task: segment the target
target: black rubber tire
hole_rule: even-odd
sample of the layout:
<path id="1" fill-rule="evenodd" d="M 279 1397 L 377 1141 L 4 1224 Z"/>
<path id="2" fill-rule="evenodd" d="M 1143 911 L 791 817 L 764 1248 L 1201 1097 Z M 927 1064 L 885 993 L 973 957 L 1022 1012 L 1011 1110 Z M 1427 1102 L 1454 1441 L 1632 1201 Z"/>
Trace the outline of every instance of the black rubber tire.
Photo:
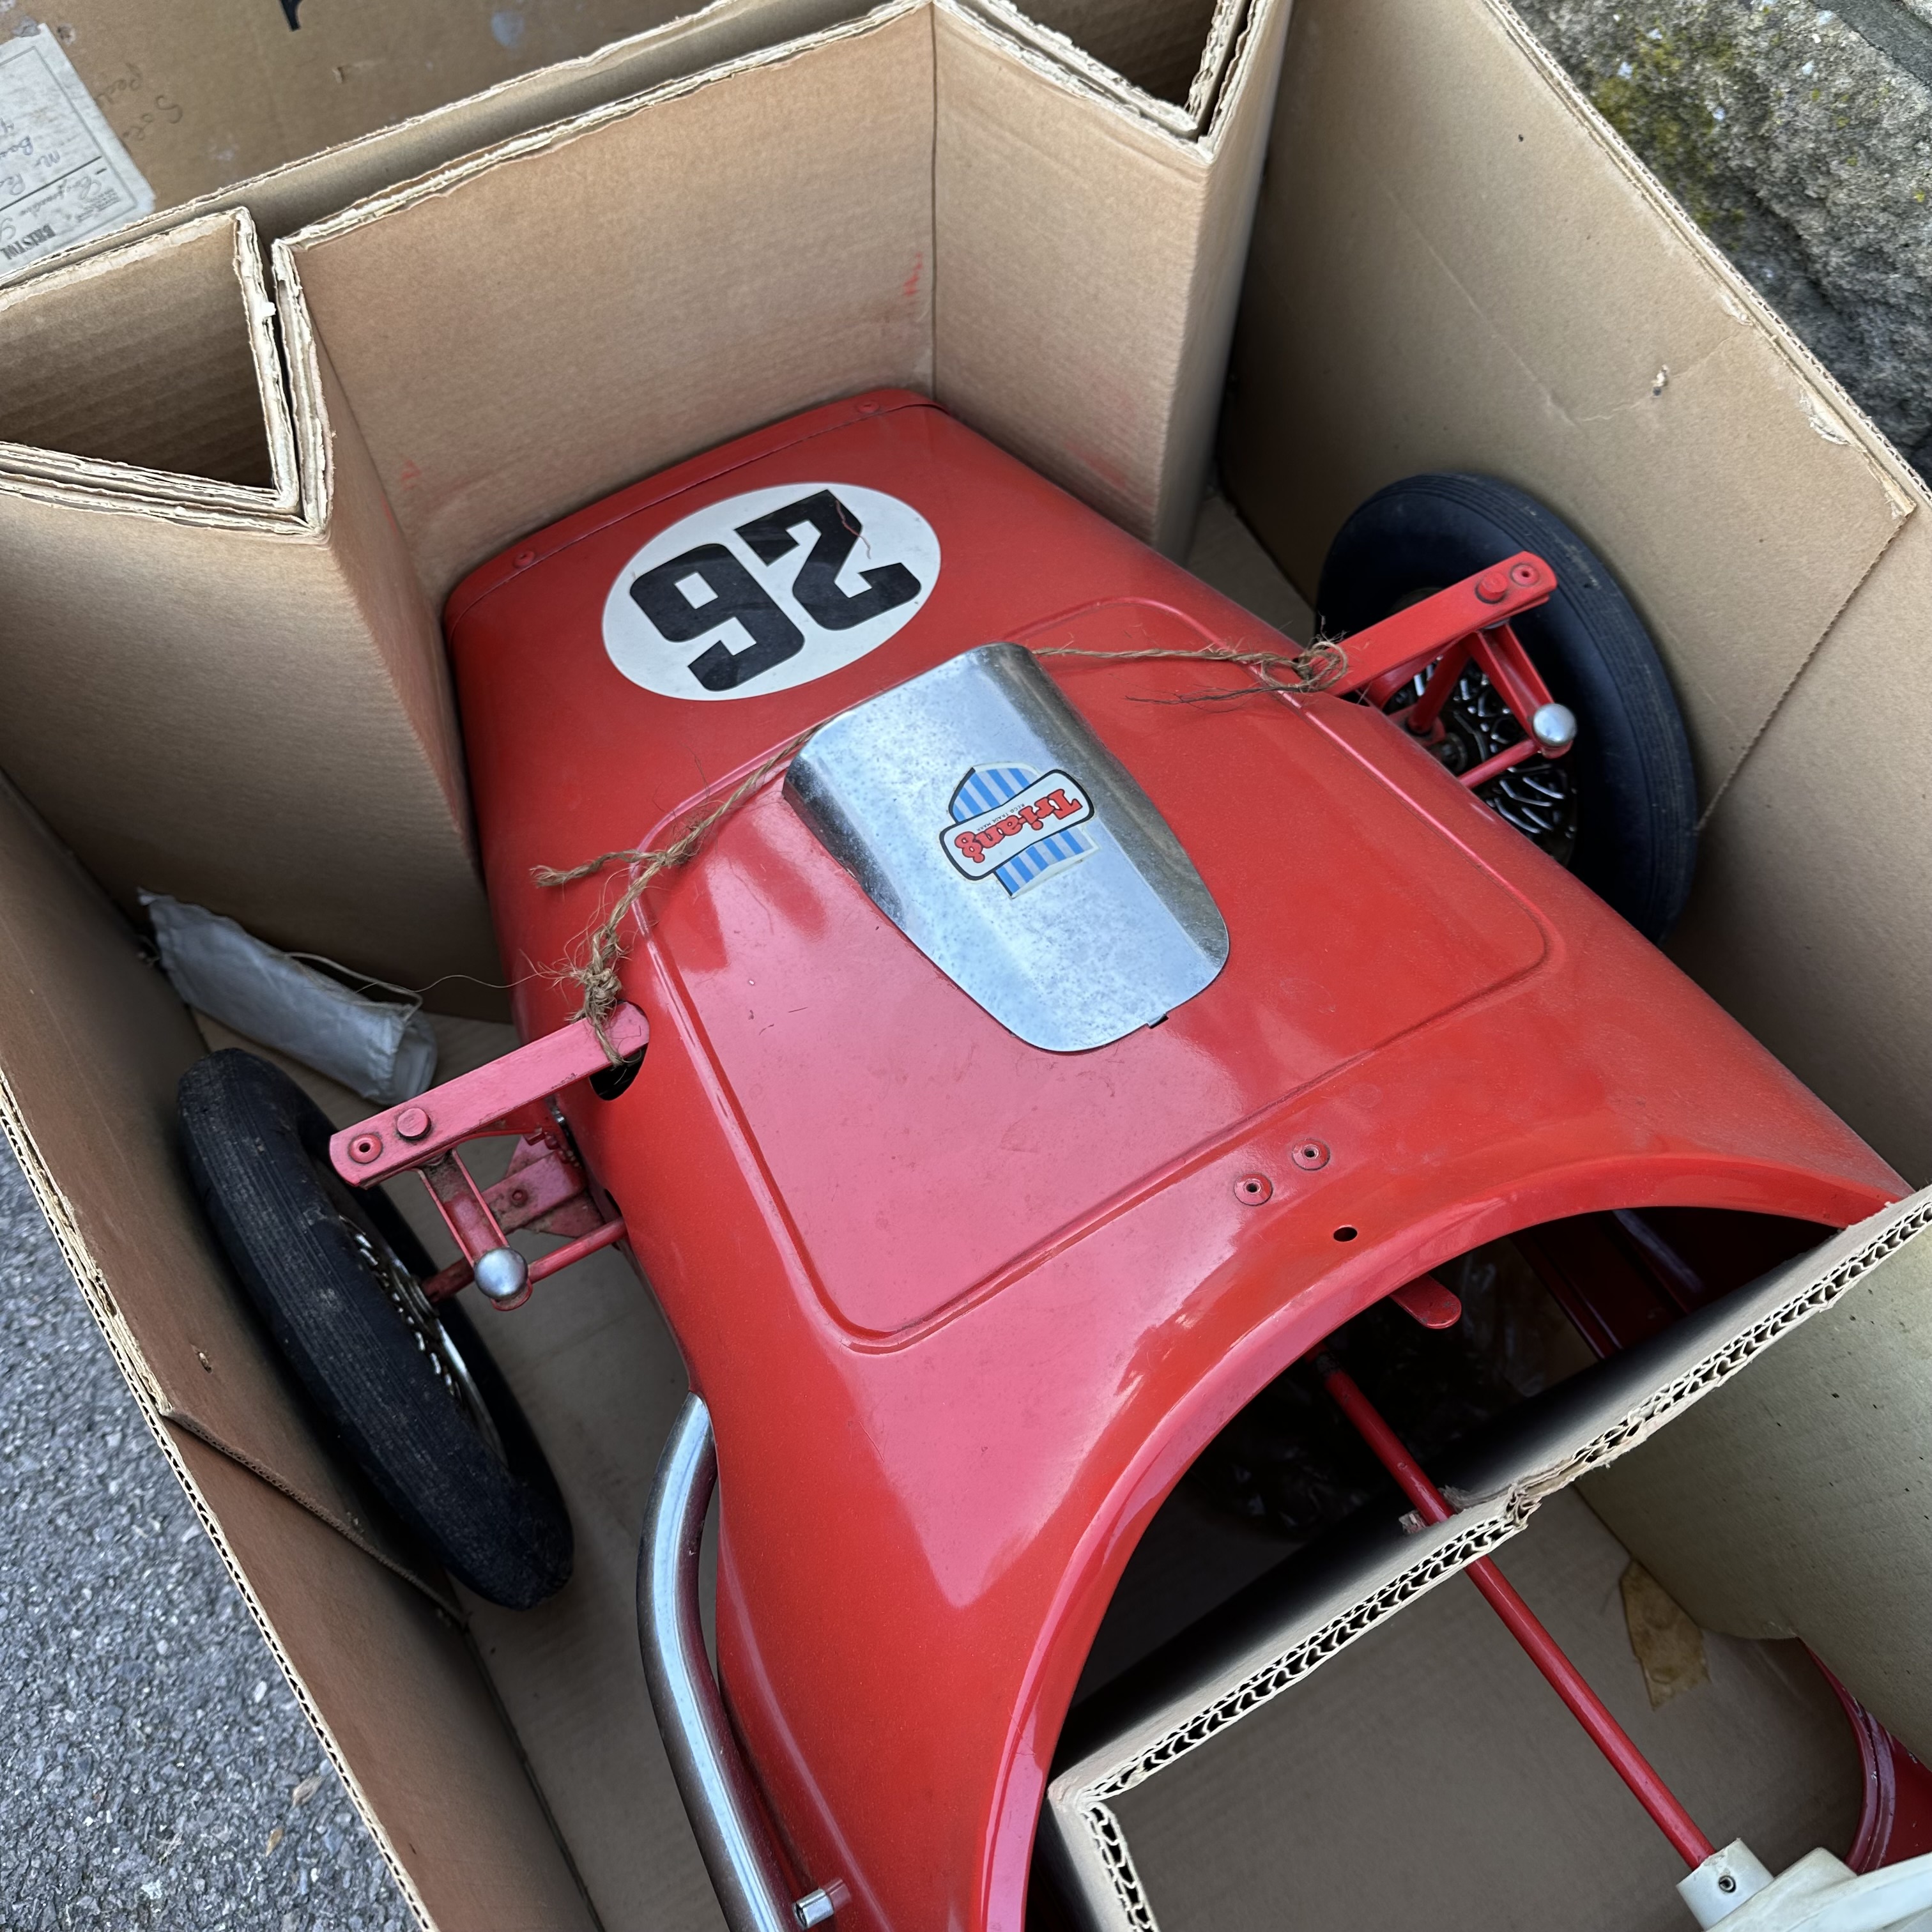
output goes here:
<path id="1" fill-rule="evenodd" d="M 1647 631 L 1604 563 L 1561 519 L 1520 490 L 1494 479 L 1464 474 L 1424 474 L 1388 485 L 1357 508 L 1336 538 L 1324 563 L 1318 594 L 1318 618 L 1324 634 L 1342 637 L 1378 621 L 1419 592 L 1445 586 L 1522 550 L 1539 554 L 1556 569 L 1560 588 L 1547 604 L 1516 621 L 1516 631 L 1556 700 L 1572 709 L 1580 722 L 1576 744 L 1566 758 L 1576 784 L 1577 828 L 1570 869 L 1646 938 L 1660 940 L 1676 920 L 1689 890 L 1695 862 L 1696 797 L 1688 739 L 1667 676 Z"/>
<path id="2" fill-rule="evenodd" d="M 571 1574 L 574 1544 L 568 1513 L 545 1458 L 518 1403 L 462 1310 L 446 1300 L 434 1312 L 382 1270 L 399 1264 L 414 1283 L 433 1270 L 412 1232 L 382 1193 L 347 1187 L 328 1166 L 329 1120 L 285 1073 L 252 1054 L 232 1048 L 207 1055 L 182 1077 L 178 1109 L 189 1175 L 223 1247 L 296 1378 L 335 1438 L 382 1498 L 453 1574 L 479 1595 L 508 1608 L 529 1609 L 559 1589 Z M 446 1338 L 458 1358 L 454 1369 L 439 1344 Z"/>

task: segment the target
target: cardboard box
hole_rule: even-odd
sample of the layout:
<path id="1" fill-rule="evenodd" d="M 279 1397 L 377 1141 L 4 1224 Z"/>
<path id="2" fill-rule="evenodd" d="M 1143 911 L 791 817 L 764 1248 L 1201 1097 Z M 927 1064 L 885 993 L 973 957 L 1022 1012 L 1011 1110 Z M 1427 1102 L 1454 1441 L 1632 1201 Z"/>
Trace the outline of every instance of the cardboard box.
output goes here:
<path id="1" fill-rule="evenodd" d="M 580 1574 L 556 1602 L 520 1618 L 452 1597 L 317 1442 L 212 1249 L 173 1152 L 172 1088 L 207 1039 L 144 958 L 126 915 L 137 886 L 214 905 L 267 936 L 434 991 L 449 1072 L 501 1046 L 494 979 L 435 608 L 462 571 L 528 527 L 761 421 L 874 383 L 926 387 L 971 423 L 1164 549 L 1185 553 L 1214 451 L 1226 344 L 1241 302 L 1220 467 L 1232 502 L 1304 594 L 1346 511 L 1383 482 L 1430 466 L 1488 470 L 1542 495 L 1616 562 L 1684 695 L 1705 795 L 1704 876 L 1675 948 L 1682 962 L 1916 1181 L 1932 1172 L 1924 1006 L 1922 650 L 1932 602 L 1926 489 L 1710 248 L 1495 0 L 1273 0 L 1172 13 L 1094 0 L 1028 22 L 1004 4 L 902 0 L 859 18 L 802 0 L 734 0 L 598 52 L 592 41 L 649 13 L 586 10 L 578 40 L 485 46 L 486 10 L 438 0 L 464 57 L 434 77 L 374 10 L 306 0 L 298 33 L 268 45 L 223 8 L 179 34 L 101 0 L 70 50 L 98 96 L 122 65 L 190 116 L 264 109 L 224 160 L 121 126 L 163 209 L 0 290 L 0 760 L 20 789 L 0 800 L 0 1096 L 5 1125 L 124 1369 L 413 1904 L 448 1928 L 716 1922 L 642 1694 L 628 1580 L 651 1464 L 682 1388 L 676 1353 L 645 1296 L 609 1272 L 490 1331 L 572 1502 Z M 1912 1663 L 1847 1610 L 1923 1526 L 1848 1526 L 1802 1603 L 1767 1608 L 1762 1582 L 1697 1570 L 1698 1509 L 1610 1501 L 1622 1541 L 1713 1619 L 1798 1630 L 1908 1738 L 1925 1734 Z M 1864 1278 L 1914 1336 L 1930 1322 L 1914 1262 Z M 1766 1542 L 1819 1513 L 1796 1478 L 1760 1508 Z M 1736 1442 L 1724 1399 L 1686 1420 Z M 1876 1372 L 1854 1348 L 1834 1387 Z M 1882 1236 L 1916 1233 L 1918 1201 Z"/>

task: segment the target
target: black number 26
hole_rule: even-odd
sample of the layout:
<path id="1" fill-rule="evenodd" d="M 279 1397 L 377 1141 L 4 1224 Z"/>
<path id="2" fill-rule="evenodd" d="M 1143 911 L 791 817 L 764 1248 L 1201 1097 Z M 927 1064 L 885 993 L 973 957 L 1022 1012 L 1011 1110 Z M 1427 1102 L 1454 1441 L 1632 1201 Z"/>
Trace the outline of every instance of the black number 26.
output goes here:
<path id="1" fill-rule="evenodd" d="M 795 656 L 805 645 L 802 631 L 726 547 L 716 542 L 700 544 L 638 577 L 628 593 L 650 622 L 670 644 L 689 644 L 735 620 L 753 641 L 735 652 L 720 640 L 692 659 L 688 668 L 705 689 L 715 692 L 736 689 Z M 739 526 L 736 532 L 760 562 L 770 565 L 798 546 L 792 526 L 805 522 L 817 531 L 817 542 L 799 569 L 791 592 L 802 610 L 820 629 L 836 632 L 852 628 L 915 598 L 922 586 L 909 568 L 897 562 L 861 572 L 867 590 L 848 593 L 836 582 L 863 528 L 858 518 L 832 490 L 823 489 Z M 710 595 L 694 604 L 683 586 L 695 578 Z"/>

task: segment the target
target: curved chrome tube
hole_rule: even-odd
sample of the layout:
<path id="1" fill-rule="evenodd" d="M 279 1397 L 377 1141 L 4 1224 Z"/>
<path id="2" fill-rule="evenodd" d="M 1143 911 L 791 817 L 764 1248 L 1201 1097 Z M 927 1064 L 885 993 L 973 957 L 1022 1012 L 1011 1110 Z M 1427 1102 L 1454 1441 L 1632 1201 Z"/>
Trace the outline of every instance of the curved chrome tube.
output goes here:
<path id="1" fill-rule="evenodd" d="M 762 1817 L 759 1799 L 731 1733 L 705 1647 L 699 1607 L 699 1558 L 705 1519 L 717 1477 L 715 1448 L 706 1406 L 695 1394 L 688 1396 L 662 1455 L 650 1504 L 637 1577 L 640 1638 L 650 1698 L 676 1781 L 730 1932 L 796 1932 L 830 1920 L 836 1900 L 832 1889 L 820 1889 L 794 1903 Z"/>

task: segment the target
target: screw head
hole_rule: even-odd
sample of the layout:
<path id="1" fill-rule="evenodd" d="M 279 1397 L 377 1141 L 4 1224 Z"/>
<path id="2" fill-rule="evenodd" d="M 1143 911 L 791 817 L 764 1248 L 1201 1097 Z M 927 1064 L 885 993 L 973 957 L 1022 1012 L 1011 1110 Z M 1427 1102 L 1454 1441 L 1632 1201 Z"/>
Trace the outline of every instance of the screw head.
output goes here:
<path id="1" fill-rule="evenodd" d="M 1264 1174 L 1252 1174 L 1240 1178 L 1234 1184 L 1234 1191 L 1237 1198 L 1245 1204 L 1259 1204 L 1270 1199 L 1273 1192 L 1271 1181 Z"/>
<path id="2" fill-rule="evenodd" d="M 1575 740 L 1578 728 L 1576 716 L 1568 707 L 1552 702 L 1538 708 L 1531 719 L 1532 732 L 1538 745 L 1546 752 L 1555 752 L 1567 749 Z"/>
<path id="3" fill-rule="evenodd" d="M 359 1164 L 370 1164 L 380 1155 L 384 1144 L 380 1135 L 371 1132 L 359 1135 L 350 1143 L 348 1150 L 351 1160 Z"/>
<path id="4" fill-rule="evenodd" d="M 1292 1150 L 1291 1159 L 1296 1167 L 1304 1171 L 1316 1171 L 1326 1166 L 1331 1157 L 1330 1150 L 1326 1142 L 1311 1138 L 1298 1143 Z"/>
<path id="5" fill-rule="evenodd" d="M 1508 594 L 1509 586 L 1508 577 L 1501 570 L 1491 570 L 1478 579 L 1474 586 L 1474 593 L 1480 600 L 1489 604 L 1500 603 Z"/>
<path id="6" fill-rule="evenodd" d="M 424 1138 L 429 1132 L 431 1124 L 430 1117 L 425 1110 L 418 1106 L 411 1106 L 405 1108 L 395 1117 L 394 1125 L 398 1134 L 406 1141 L 415 1142 Z"/>
<path id="7" fill-rule="evenodd" d="M 488 1300 L 499 1306 L 514 1305 L 524 1297 L 529 1288 L 529 1266 L 524 1257 L 513 1249 L 506 1246 L 488 1250 L 474 1263 L 472 1272 L 476 1286 Z"/>

